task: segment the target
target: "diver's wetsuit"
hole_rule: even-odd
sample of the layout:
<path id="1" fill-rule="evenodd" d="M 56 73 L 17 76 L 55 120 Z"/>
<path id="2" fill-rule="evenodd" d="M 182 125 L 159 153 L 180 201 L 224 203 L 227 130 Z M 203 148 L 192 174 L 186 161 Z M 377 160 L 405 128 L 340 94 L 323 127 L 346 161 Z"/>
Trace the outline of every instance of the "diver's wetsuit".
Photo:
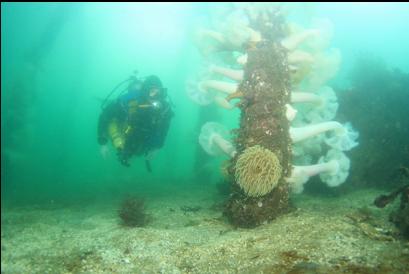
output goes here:
<path id="1" fill-rule="evenodd" d="M 128 93 L 105 107 L 99 118 L 98 125 L 98 144 L 105 145 L 110 137 L 119 153 L 120 160 L 124 165 L 128 165 L 127 160 L 134 155 L 145 155 L 152 150 L 159 149 L 163 146 L 170 124 L 171 119 L 174 114 L 169 103 L 165 100 L 159 100 L 160 107 L 156 108 L 150 105 L 145 104 L 146 101 L 141 96 L 133 95 Z M 124 140 L 122 145 L 115 145 L 115 134 Z M 113 123 L 116 130 L 111 130 Z"/>

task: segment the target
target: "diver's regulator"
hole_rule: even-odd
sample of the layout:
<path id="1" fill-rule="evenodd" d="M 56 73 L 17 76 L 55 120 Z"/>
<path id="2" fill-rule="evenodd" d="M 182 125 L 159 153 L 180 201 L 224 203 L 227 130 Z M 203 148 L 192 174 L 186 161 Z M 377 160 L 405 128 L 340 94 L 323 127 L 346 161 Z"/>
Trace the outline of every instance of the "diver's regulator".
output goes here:
<path id="1" fill-rule="evenodd" d="M 154 109 L 160 109 L 162 107 L 162 103 L 159 101 L 153 101 L 151 104 Z"/>
<path id="2" fill-rule="evenodd" d="M 142 104 L 138 106 L 141 108 L 152 108 L 156 110 L 160 110 L 158 109 L 162 108 L 162 103 L 160 101 L 156 100 L 148 104 Z"/>

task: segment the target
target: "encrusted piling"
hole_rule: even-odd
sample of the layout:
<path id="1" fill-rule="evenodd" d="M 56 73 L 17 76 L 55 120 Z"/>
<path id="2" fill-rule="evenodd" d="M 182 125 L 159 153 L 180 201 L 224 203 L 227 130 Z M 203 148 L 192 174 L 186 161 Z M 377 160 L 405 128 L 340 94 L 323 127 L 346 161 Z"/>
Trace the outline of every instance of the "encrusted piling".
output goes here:
<path id="1" fill-rule="evenodd" d="M 261 33 L 264 40 L 254 45 L 249 45 L 247 52 L 247 62 L 244 68 L 244 78 L 239 87 L 237 96 L 241 98 L 238 105 L 241 111 L 240 128 L 235 131 L 235 145 L 237 149 L 237 154 L 231 161 L 229 171 L 233 179 L 231 195 L 226 204 L 224 212 L 232 224 L 241 227 L 253 227 L 273 219 L 289 209 L 289 187 L 284 178 L 290 176 L 291 168 L 291 141 L 289 133 L 290 123 L 286 116 L 286 104 L 290 104 L 290 74 L 287 61 L 287 51 L 279 42 L 284 35 L 284 29 L 281 17 L 272 13 L 268 21 L 260 19 L 252 23 L 252 27 Z M 266 160 L 248 160 L 248 169 L 246 170 L 247 182 L 250 188 L 261 181 L 277 179 L 277 182 L 266 182 L 271 189 L 260 191 L 253 191 L 243 190 L 243 161 L 238 169 L 237 161 L 248 156 L 244 153 L 251 151 L 257 158 L 256 149 L 260 152 L 260 157 L 278 158 L 279 166 L 270 163 Z M 265 164 L 270 164 L 273 168 L 265 168 Z M 279 176 L 274 176 L 273 172 L 280 172 Z M 271 156 L 261 155 L 263 152 Z M 276 163 L 275 159 L 272 163 Z"/>

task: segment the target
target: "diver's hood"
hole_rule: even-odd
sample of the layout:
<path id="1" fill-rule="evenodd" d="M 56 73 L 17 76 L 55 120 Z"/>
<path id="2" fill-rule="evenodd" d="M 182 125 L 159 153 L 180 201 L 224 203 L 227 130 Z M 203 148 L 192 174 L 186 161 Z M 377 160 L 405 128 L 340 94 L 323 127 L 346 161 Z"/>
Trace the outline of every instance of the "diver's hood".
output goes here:
<path id="1" fill-rule="evenodd" d="M 146 78 L 142 85 L 142 89 L 144 92 L 148 92 L 151 89 L 155 87 L 161 90 L 162 88 L 163 90 L 163 85 L 161 81 L 158 76 L 152 75 Z"/>

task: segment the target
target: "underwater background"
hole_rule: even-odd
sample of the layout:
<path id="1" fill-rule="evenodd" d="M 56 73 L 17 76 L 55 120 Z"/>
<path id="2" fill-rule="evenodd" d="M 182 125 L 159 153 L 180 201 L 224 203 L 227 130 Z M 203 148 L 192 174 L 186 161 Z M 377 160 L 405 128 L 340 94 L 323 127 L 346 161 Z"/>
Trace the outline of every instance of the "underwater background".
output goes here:
<path id="1" fill-rule="evenodd" d="M 7 230 L 15 235 L 26 230 L 14 227 L 35 223 L 49 210 L 64 210 L 74 207 L 79 212 L 90 206 L 99 206 L 90 213 L 75 217 L 67 213 L 67 218 L 53 211 L 62 221 L 54 224 L 64 226 L 65 219 L 96 215 L 100 206 L 108 206 L 101 212 L 110 212 L 111 229 L 121 230 L 117 213 L 121 200 L 129 194 L 143 197 L 148 210 L 151 202 L 154 218 L 152 227 L 165 236 L 171 218 L 163 201 L 176 204 L 171 209 L 182 208 L 182 218 L 201 208 L 222 202 L 226 197 L 220 166 L 227 157 L 208 157 L 197 142 L 201 127 L 207 121 L 218 121 L 230 130 L 239 127 L 239 109 L 225 110 L 212 105 L 203 107 L 192 102 L 186 94 L 186 83 L 201 67 L 201 56 L 193 40 L 195 28 L 208 25 L 219 9 L 232 4 L 225 3 L 1 3 L 1 183 L 2 245 L 7 242 Z M 321 215 L 326 202 L 349 201 L 355 196 L 357 207 L 370 205 L 359 204 L 366 193 L 369 201 L 384 192 L 392 191 L 407 182 L 398 171 L 409 166 L 409 39 L 408 30 L 409 5 L 405 3 L 288 3 L 290 14 L 286 19 L 301 24 L 307 24 L 311 17 L 323 17 L 332 21 L 334 34 L 330 46 L 340 49 L 342 58 L 338 74 L 327 83 L 337 94 L 339 107 L 335 121 L 350 122 L 359 133 L 359 145 L 347 154 L 351 161 L 350 173 L 345 183 L 335 188 L 328 187 L 313 177 L 306 186 L 304 193 L 294 198 L 296 207 L 313 200 Z M 113 146 L 107 159 L 101 157 L 97 137 L 97 123 L 102 101 L 118 83 L 132 75 L 135 70 L 141 77 L 154 74 L 160 77 L 174 105 L 175 114 L 164 146 L 152 161 L 152 172 L 147 171 L 143 158 L 133 158 L 129 169 L 119 164 Z M 71 261 L 65 267 L 54 271 L 51 265 L 40 260 L 37 267 L 25 256 L 7 257 L 2 255 L 2 273 L 55 273 L 88 273 L 93 271 Z M 134 270 L 100 269 L 94 273 L 178 273 L 210 273 L 230 269 L 219 266 L 215 270 L 183 266 L 158 270 L 156 261 L 148 261 L 149 268 Z M 199 220 L 181 221 L 180 227 L 196 228 Z M 394 258 L 408 259 L 408 245 L 402 245 L 402 252 Z M 408 265 L 401 264 L 395 273 L 409 273 Z M 13 246 L 5 244 L 4 250 L 15 254 Z M 264 268 L 263 273 L 287 273 Z M 235 272 L 254 273 L 254 269 L 246 268 Z M 33 268 L 19 268 L 19 262 Z M 24 218 L 24 211 L 30 212 L 30 218 Z M 83 256 L 93 258 L 96 251 Z M 69 225 L 76 226 L 82 222 L 77 220 Z M 41 211 L 40 215 L 33 214 L 33 209 Z M 217 228 L 221 235 L 228 230 Z M 297 255 L 285 253 L 294 260 Z M 98 221 L 91 226 L 98 229 Z M 84 258 L 75 254 L 75 260 Z"/>

